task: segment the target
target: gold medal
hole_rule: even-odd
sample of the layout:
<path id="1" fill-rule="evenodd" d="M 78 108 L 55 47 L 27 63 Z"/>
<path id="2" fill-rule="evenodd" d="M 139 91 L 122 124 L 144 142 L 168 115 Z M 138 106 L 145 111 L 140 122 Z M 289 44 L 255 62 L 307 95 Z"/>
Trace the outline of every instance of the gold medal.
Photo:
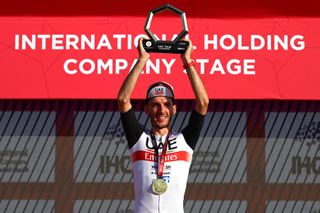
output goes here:
<path id="1" fill-rule="evenodd" d="M 152 184 L 152 190 L 155 194 L 160 195 L 166 192 L 166 191 L 168 187 L 166 182 L 162 179 L 159 179 L 155 180 Z"/>

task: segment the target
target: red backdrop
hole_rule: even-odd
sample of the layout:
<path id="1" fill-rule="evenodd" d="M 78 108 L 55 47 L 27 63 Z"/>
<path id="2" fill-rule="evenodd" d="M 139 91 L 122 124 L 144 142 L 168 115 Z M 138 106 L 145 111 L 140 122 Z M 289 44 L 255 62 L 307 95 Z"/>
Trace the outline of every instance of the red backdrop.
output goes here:
<path id="1" fill-rule="evenodd" d="M 2 3 L 0 22 L 0 65 L 1 69 L 0 88 L 0 98 L 116 98 L 119 87 L 131 68 L 137 55 L 134 39 L 145 33 L 143 29 L 148 11 L 167 2 L 161 1 L 135 1 L 134 5 L 127 1 L 93 1 L 89 3 L 72 1 L 23 2 L 15 1 Z M 211 99 L 319 99 L 320 37 L 320 18 L 316 1 L 276 1 L 256 2 L 248 0 L 240 3 L 235 1 L 225 1 L 221 3 L 200 0 L 171 2 L 171 4 L 186 12 L 189 29 L 189 35 L 196 47 L 193 57 L 197 62 L 197 67 Z M 151 54 L 150 64 L 146 66 L 135 91 L 134 98 L 144 98 L 146 88 L 151 82 L 161 79 L 173 83 L 178 98 L 192 98 L 193 95 L 178 55 L 168 54 Z M 153 30 L 157 33 L 166 33 L 170 40 L 178 25 L 176 16 L 163 16 L 158 18 Z M 81 49 L 81 36 L 88 38 L 95 37 L 94 47 L 85 46 Z M 279 39 L 286 44 L 277 48 L 273 39 Z M 248 62 L 248 74 L 244 73 L 244 62 Z M 32 36 L 37 37 L 32 44 Z"/>

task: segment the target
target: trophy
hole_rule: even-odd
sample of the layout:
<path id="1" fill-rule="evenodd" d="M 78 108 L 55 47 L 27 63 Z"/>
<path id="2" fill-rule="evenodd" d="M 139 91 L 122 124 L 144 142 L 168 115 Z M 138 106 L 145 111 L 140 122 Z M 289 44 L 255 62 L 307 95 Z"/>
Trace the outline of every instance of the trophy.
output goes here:
<path id="1" fill-rule="evenodd" d="M 150 39 L 143 39 L 143 45 L 144 49 L 148 52 L 169 53 L 175 53 L 180 54 L 185 52 L 189 44 L 187 41 L 181 41 L 182 38 L 188 33 L 188 29 L 187 25 L 185 12 L 182 11 L 176 8 L 169 4 L 167 4 L 150 11 L 147 19 L 146 22 L 144 29 Z M 150 29 L 151 24 L 152 20 L 154 14 L 159 13 L 165 11 L 165 10 L 169 10 L 179 15 L 180 15 L 182 22 L 182 30 L 178 35 L 173 41 L 166 41 L 160 40 L 154 35 Z"/>

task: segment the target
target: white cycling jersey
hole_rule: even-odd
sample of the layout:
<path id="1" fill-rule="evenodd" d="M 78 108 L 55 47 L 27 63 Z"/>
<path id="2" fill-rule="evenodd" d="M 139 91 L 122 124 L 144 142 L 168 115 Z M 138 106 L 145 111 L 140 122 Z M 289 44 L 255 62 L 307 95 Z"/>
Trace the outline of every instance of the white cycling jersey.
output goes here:
<path id="1" fill-rule="evenodd" d="M 162 178 L 166 181 L 168 188 L 164 194 L 158 195 L 154 194 L 151 188 L 152 183 L 157 179 L 157 172 L 158 162 L 150 135 L 148 131 L 144 131 L 137 122 L 133 111 L 132 109 L 121 115 L 122 120 L 129 146 L 129 150 L 131 155 L 133 174 L 135 197 L 135 212 L 161 212 L 176 213 L 183 212 L 183 203 L 193 150 L 199 137 L 200 132 L 203 124 L 204 117 L 195 111 L 191 115 L 188 126 L 183 129 L 181 133 L 172 133 L 168 139 L 167 149 L 165 157 L 164 169 Z M 161 137 L 156 137 L 156 141 L 159 155 L 160 153 L 161 155 L 163 146 L 167 136 L 165 135 Z"/>

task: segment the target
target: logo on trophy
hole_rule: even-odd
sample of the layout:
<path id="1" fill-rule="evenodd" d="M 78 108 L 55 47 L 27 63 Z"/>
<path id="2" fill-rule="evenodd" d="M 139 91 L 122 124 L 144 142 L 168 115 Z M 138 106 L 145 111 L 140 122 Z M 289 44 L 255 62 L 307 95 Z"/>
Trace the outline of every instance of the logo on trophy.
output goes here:
<path id="1" fill-rule="evenodd" d="M 176 8 L 169 4 L 167 4 L 150 11 L 144 28 L 145 32 L 146 32 L 150 39 L 144 39 L 143 42 L 143 46 L 147 52 L 169 53 L 175 53 L 180 54 L 185 52 L 188 46 L 189 45 L 187 41 L 180 40 L 187 34 L 188 34 L 188 28 L 186 20 L 186 13 Z M 182 30 L 173 41 L 161 40 L 158 39 L 155 35 L 150 29 L 152 21 L 153 16 L 158 13 L 162 12 L 168 10 L 173 12 L 181 17 L 182 26 Z"/>

